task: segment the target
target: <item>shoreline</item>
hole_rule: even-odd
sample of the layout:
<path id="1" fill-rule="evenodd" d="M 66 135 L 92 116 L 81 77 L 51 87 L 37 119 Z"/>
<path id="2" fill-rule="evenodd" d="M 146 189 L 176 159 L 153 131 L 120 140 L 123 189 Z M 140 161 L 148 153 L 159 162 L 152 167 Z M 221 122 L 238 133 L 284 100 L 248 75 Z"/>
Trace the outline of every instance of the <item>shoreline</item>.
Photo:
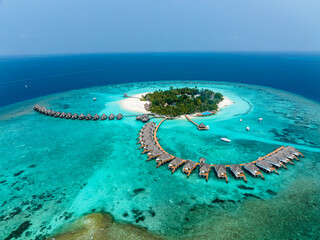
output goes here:
<path id="1" fill-rule="evenodd" d="M 146 110 L 145 111 L 144 104 L 147 103 L 151 103 L 148 101 L 139 101 L 143 94 L 144 95 L 149 93 L 151 92 L 144 92 L 146 93 L 142 93 L 136 94 L 119 101 L 121 108 L 134 113 L 145 114 L 151 114 L 151 112 Z M 223 96 L 224 99 L 218 104 L 218 111 L 231 105 L 235 103 L 231 99 L 226 96 Z M 199 116 L 195 115 L 199 113 L 195 113 L 193 114 L 189 114 L 187 115 L 191 118 L 197 117 Z M 183 117 L 184 116 L 180 116 L 174 118 L 179 119 Z"/>

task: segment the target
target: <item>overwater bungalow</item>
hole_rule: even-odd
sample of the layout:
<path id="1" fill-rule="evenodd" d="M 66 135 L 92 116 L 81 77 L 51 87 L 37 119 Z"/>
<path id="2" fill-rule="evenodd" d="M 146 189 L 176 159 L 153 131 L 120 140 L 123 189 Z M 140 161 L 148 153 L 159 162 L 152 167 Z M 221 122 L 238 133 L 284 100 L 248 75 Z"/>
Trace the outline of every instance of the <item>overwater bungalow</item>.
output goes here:
<path id="1" fill-rule="evenodd" d="M 204 162 L 204 160 L 202 163 L 200 159 L 199 170 L 199 176 L 201 177 L 205 177 L 207 182 L 209 174 L 210 173 L 211 165 Z"/>
<path id="2" fill-rule="evenodd" d="M 192 172 L 192 171 L 200 164 L 191 160 L 187 160 L 186 164 L 183 167 L 182 171 L 187 174 L 187 177 L 189 177 Z"/>
<path id="3" fill-rule="evenodd" d="M 285 164 L 289 162 L 293 165 L 294 165 L 292 161 L 288 158 L 289 157 L 282 152 L 284 151 L 280 151 L 272 155 L 273 156 L 277 159 L 283 163 L 285 163 Z"/>
<path id="4" fill-rule="evenodd" d="M 106 120 L 108 118 L 106 114 L 102 114 L 100 119 L 102 120 Z"/>
<path id="5" fill-rule="evenodd" d="M 229 168 L 236 178 L 242 178 L 246 181 L 244 182 L 247 182 L 247 180 L 243 170 L 242 170 L 241 166 L 236 164 L 237 165 L 230 165 Z"/>
<path id="6" fill-rule="evenodd" d="M 274 167 L 268 162 L 264 160 L 257 160 L 255 164 L 256 164 L 256 166 L 265 171 L 269 173 L 273 171 L 275 171 L 278 175 L 278 173 Z"/>
<path id="7" fill-rule="evenodd" d="M 60 118 L 65 118 L 66 117 L 66 113 L 64 112 L 63 111 L 60 115 Z"/>
<path id="8" fill-rule="evenodd" d="M 293 160 L 295 157 L 295 155 L 288 150 L 287 149 L 283 149 L 276 153 L 277 155 L 278 153 L 283 155 L 285 157 L 291 160 Z"/>
<path id="9" fill-rule="evenodd" d="M 171 161 L 170 162 L 168 166 L 168 168 L 172 169 L 172 173 L 174 173 L 176 169 L 180 167 L 186 160 L 179 158 L 175 158 Z"/>
<path id="10" fill-rule="evenodd" d="M 282 162 L 273 155 L 270 156 L 263 159 L 274 166 L 278 167 L 279 169 L 282 165 L 285 169 L 286 167 L 283 162 Z"/>
<path id="11" fill-rule="evenodd" d="M 158 163 L 157 168 L 162 165 L 166 163 L 167 162 L 171 161 L 174 157 L 172 155 L 168 154 L 164 154 L 156 158 L 156 162 Z"/>
<path id="12" fill-rule="evenodd" d="M 259 168 L 254 164 L 250 162 L 251 163 L 245 163 L 243 166 L 244 169 L 248 171 L 251 175 L 255 177 L 259 175 L 261 175 L 261 176 L 264 180 L 264 177 L 261 172 Z"/>
<path id="13" fill-rule="evenodd" d="M 74 113 L 71 118 L 74 120 L 79 118 L 78 114 L 76 113 Z"/>
<path id="14" fill-rule="evenodd" d="M 56 113 L 53 109 L 50 114 L 50 116 L 55 116 Z"/>
<path id="15" fill-rule="evenodd" d="M 117 120 L 121 120 L 123 117 L 124 116 L 120 113 L 116 116 Z"/>
<path id="16" fill-rule="evenodd" d="M 206 126 L 202 123 L 197 126 L 198 130 L 208 130 L 208 127 Z"/>
<path id="17" fill-rule="evenodd" d="M 78 118 L 79 120 L 83 120 L 87 117 L 82 113 L 81 113 Z"/>
<path id="18" fill-rule="evenodd" d="M 67 113 L 65 118 L 68 119 L 72 118 L 72 114 L 69 112 Z"/>
<path id="19" fill-rule="evenodd" d="M 57 111 L 54 116 L 55 117 L 60 117 L 61 112 Z"/>
<path id="20" fill-rule="evenodd" d="M 33 105 L 33 109 L 37 111 L 38 111 L 40 107 L 37 103 L 34 107 Z"/>
<path id="21" fill-rule="evenodd" d="M 92 119 L 92 115 L 89 113 L 88 113 L 85 119 L 87 120 L 91 120 Z"/>
<path id="22" fill-rule="evenodd" d="M 226 166 L 224 165 L 220 165 L 221 164 L 217 165 L 213 165 L 214 168 L 217 176 L 219 179 L 224 178 L 225 178 L 226 182 L 228 182 L 228 179 L 226 170 Z"/>
<path id="23" fill-rule="evenodd" d="M 147 114 L 144 114 L 142 115 L 140 120 L 143 122 L 147 122 L 151 119 L 150 118 Z"/>
<path id="24" fill-rule="evenodd" d="M 96 114 L 93 116 L 93 120 L 99 120 L 99 118 L 100 118 L 98 114 Z"/>
<path id="25" fill-rule="evenodd" d="M 293 155 L 297 156 L 301 155 L 302 156 L 304 155 L 295 148 L 291 146 L 288 146 L 283 149 L 287 150 L 293 154 Z"/>
<path id="26" fill-rule="evenodd" d="M 49 109 L 48 108 L 45 112 L 45 114 L 49 116 L 50 114 L 51 116 L 51 110 Z"/>
<path id="27" fill-rule="evenodd" d="M 115 118 L 114 114 L 111 113 L 109 116 L 109 120 L 113 120 Z"/>
<path id="28" fill-rule="evenodd" d="M 162 155 L 163 154 L 165 153 L 161 150 L 159 149 L 154 149 L 153 151 L 149 152 L 148 153 L 148 157 L 147 161 L 152 160 L 150 159 L 156 158 Z"/>
<path id="29" fill-rule="evenodd" d="M 142 115 L 138 115 L 137 117 L 136 115 L 136 120 L 141 121 L 141 119 Z"/>

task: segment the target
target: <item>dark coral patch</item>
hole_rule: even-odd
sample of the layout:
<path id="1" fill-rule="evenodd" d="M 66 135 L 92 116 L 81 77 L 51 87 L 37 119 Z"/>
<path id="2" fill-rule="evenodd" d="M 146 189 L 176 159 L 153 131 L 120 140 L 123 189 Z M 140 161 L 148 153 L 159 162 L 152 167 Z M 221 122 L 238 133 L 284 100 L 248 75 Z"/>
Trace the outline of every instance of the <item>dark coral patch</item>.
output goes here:
<path id="1" fill-rule="evenodd" d="M 20 175 L 25 171 L 23 170 L 22 170 L 14 174 L 12 175 L 15 176 L 15 177 Z"/>
<path id="2" fill-rule="evenodd" d="M 240 189 L 247 190 L 254 190 L 254 188 L 253 187 L 249 187 L 244 185 L 240 185 L 236 186 Z"/>
<path id="3" fill-rule="evenodd" d="M 30 221 L 26 221 L 24 222 L 20 225 L 19 226 L 18 228 L 11 232 L 9 236 L 4 239 L 7 240 L 8 240 L 21 237 L 22 234 L 32 225 Z"/>
<path id="4" fill-rule="evenodd" d="M 138 189 L 134 189 L 133 192 L 135 195 L 136 195 L 145 191 L 145 189 L 143 188 L 136 188 Z"/>

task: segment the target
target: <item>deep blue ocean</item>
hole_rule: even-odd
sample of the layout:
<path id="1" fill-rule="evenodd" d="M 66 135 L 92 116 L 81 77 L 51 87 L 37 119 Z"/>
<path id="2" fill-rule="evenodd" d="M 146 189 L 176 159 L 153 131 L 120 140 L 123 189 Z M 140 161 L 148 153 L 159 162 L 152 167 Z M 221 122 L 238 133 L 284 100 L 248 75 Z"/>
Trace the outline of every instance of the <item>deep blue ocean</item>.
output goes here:
<path id="1" fill-rule="evenodd" d="M 320 53 L 147 53 L 145 54 L 108 54 L 37 56 L 27 57 L 0 57 L 0 106 L 10 104 L 32 98 L 69 90 L 88 87 L 119 83 L 149 81 L 174 80 L 200 80 L 245 83 L 267 86 L 295 93 L 320 102 Z"/>

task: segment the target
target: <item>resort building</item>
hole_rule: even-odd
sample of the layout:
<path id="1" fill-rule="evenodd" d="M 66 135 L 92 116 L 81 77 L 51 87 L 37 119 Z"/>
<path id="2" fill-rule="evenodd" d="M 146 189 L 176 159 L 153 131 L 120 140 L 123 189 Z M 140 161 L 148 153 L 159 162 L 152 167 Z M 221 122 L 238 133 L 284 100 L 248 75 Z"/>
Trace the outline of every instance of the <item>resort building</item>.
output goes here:
<path id="1" fill-rule="evenodd" d="M 175 158 L 171 161 L 170 162 L 168 166 L 168 168 L 172 170 L 172 173 L 174 173 L 176 169 L 180 167 L 186 160 L 184 160 L 180 158 Z"/>
<path id="2" fill-rule="evenodd" d="M 109 120 L 113 120 L 115 117 L 115 115 L 111 113 L 109 116 Z"/>
<path id="3" fill-rule="evenodd" d="M 243 166 L 243 168 L 249 172 L 249 173 L 255 177 L 259 175 L 261 175 L 261 176 L 264 180 L 264 177 L 261 172 L 259 168 L 254 164 L 250 162 L 251 163 L 245 163 Z"/>
<path id="4" fill-rule="evenodd" d="M 247 182 L 247 180 L 243 171 L 241 167 L 239 166 L 241 165 L 230 165 L 229 167 L 231 171 L 237 179 L 238 178 L 242 178 L 246 181 L 244 182 Z"/>
<path id="5" fill-rule="evenodd" d="M 224 165 L 213 165 L 214 168 L 218 178 L 221 179 L 221 178 L 225 178 L 226 182 L 228 182 L 228 179 L 226 170 L 226 166 Z"/>
<path id="6" fill-rule="evenodd" d="M 187 174 L 187 177 L 189 177 L 192 172 L 196 167 L 196 166 L 200 164 L 198 163 L 197 163 L 191 160 L 187 160 L 187 162 L 183 167 L 182 171 Z"/>

